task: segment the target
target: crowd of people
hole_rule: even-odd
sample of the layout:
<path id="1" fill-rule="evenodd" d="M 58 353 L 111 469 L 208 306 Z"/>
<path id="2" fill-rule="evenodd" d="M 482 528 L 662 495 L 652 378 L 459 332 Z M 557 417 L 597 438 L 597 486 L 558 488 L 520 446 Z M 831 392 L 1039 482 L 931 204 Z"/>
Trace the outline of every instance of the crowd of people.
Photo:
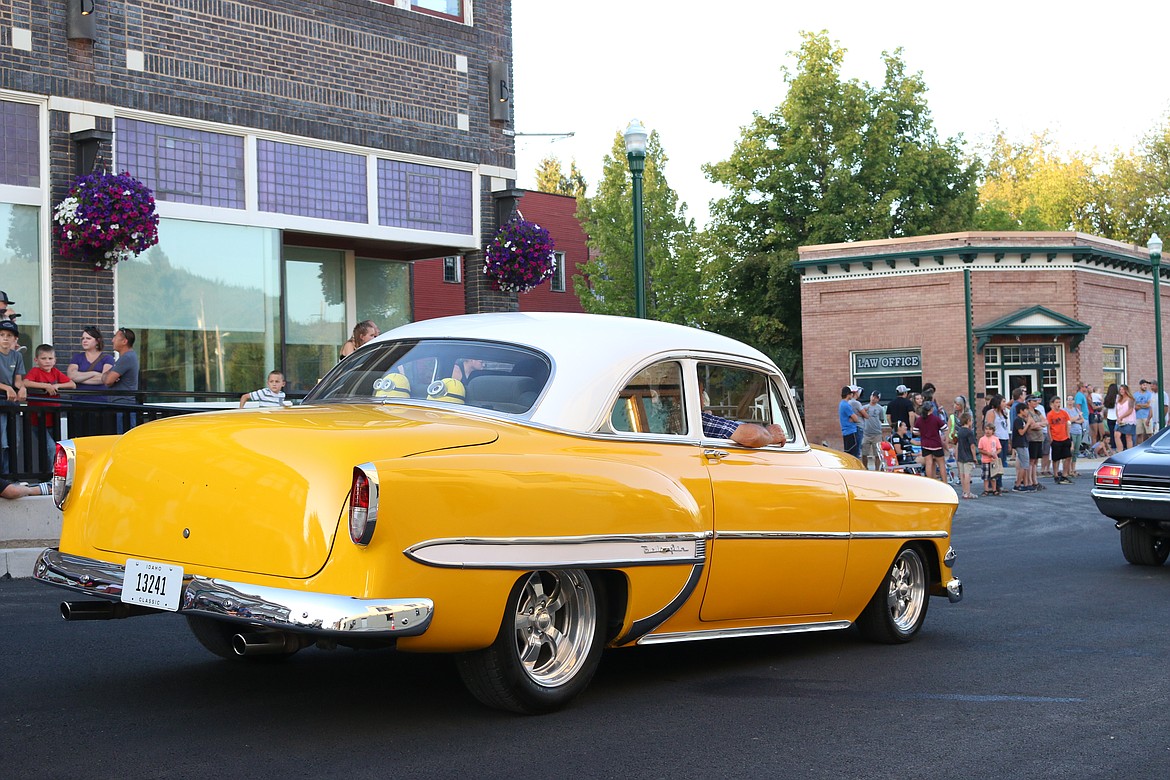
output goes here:
<path id="1" fill-rule="evenodd" d="M 104 350 L 104 339 L 100 330 L 92 326 L 84 328 L 80 334 L 79 351 L 72 354 L 64 372 L 57 367 L 57 351 L 52 344 L 40 344 L 33 351 L 32 368 L 26 368 L 24 349 L 18 343 L 20 332 L 13 315 L 5 308 L 0 314 L 0 404 L 11 407 L 25 402 L 35 410 L 29 413 L 30 426 L 37 445 L 45 454 L 46 462 L 52 462 L 56 446 L 57 414 L 49 409 L 60 406 L 60 393 L 65 389 L 89 401 L 129 404 L 136 402 L 133 393 L 138 390 L 139 362 L 133 347 L 136 339 L 134 331 L 128 328 L 117 328 L 112 339 L 113 355 Z M 8 429 L 10 414 L 0 412 L 0 474 L 9 474 L 13 471 L 10 454 L 11 440 Z M 116 414 L 117 431 L 121 433 L 134 425 L 137 420 L 133 412 Z M 13 303 L 4 292 L 0 291 L 4 306 Z"/>
<path id="2" fill-rule="evenodd" d="M 1127 384 L 1110 384 L 1104 394 L 1086 383 L 1078 383 L 1076 393 L 1065 398 L 1055 394 L 1046 400 L 1022 387 L 1014 388 L 1009 399 L 994 393 L 980 412 L 974 412 L 965 396 L 956 396 L 949 412 L 935 398 L 936 387 L 929 382 L 916 394 L 905 385 L 898 385 L 895 397 L 882 407 L 880 393 L 872 392 L 865 406 L 859 400 L 864 389 L 854 384 L 842 387 L 838 412 L 844 450 L 860 459 L 867 468 L 892 468 L 946 481 L 953 472 L 965 499 L 977 498 L 970 485 L 977 470 L 981 472 L 984 496 L 1002 496 L 1002 475 L 1010 466 L 1015 468 L 1014 493 L 1046 490 L 1038 477 L 1051 477 L 1054 484 L 1069 484 L 1075 479 L 1077 458 L 1104 457 L 1142 442 L 1166 424 L 1170 409 L 1170 393 L 1161 392 L 1156 383 L 1143 379 L 1138 393 L 1131 393 Z M 890 434 L 883 439 L 887 424 Z"/>

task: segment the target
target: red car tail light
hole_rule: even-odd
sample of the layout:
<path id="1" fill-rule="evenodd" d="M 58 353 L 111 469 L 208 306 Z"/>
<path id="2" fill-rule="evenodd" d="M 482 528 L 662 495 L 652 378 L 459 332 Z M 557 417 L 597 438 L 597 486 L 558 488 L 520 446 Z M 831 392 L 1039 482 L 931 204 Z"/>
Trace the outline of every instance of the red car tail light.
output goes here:
<path id="1" fill-rule="evenodd" d="M 71 439 L 61 440 L 57 445 L 53 464 L 52 491 L 54 503 L 59 508 L 64 508 L 64 504 L 74 481 L 75 459 L 75 447 Z"/>
<path id="2" fill-rule="evenodd" d="M 370 462 L 354 467 L 352 484 L 350 496 L 349 525 L 351 539 L 355 544 L 363 546 L 368 545 L 373 536 L 377 520 L 379 488 L 376 469 Z"/>
<path id="3" fill-rule="evenodd" d="M 1094 482 L 1096 486 L 1109 487 L 1120 487 L 1122 478 L 1123 466 L 1108 464 L 1104 464 L 1095 471 Z"/>

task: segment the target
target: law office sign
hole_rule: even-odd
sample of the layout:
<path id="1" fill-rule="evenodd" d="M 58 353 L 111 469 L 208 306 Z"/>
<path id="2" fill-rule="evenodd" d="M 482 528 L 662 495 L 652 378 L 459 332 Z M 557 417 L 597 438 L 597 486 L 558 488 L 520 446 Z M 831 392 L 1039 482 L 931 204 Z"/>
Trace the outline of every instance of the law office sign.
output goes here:
<path id="1" fill-rule="evenodd" d="M 852 352 L 853 375 L 912 374 L 921 372 L 921 350 L 898 350 L 891 351 Z"/>

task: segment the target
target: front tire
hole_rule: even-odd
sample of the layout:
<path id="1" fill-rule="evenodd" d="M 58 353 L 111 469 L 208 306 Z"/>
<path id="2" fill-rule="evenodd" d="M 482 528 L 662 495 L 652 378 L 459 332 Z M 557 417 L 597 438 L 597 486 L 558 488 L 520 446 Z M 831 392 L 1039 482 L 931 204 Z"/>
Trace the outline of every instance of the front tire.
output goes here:
<path id="1" fill-rule="evenodd" d="M 914 547 L 905 547 L 899 552 L 882 582 L 857 621 L 858 627 L 864 637 L 872 641 L 890 644 L 904 643 L 911 640 L 924 623 L 929 603 L 927 576 L 928 568 L 919 550 Z"/>
<path id="2" fill-rule="evenodd" d="M 526 714 L 549 712 L 563 706 L 587 687 L 598 665 L 604 643 L 605 601 L 600 582 L 592 580 L 582 569 L 531 572 L 518 581 L 509 597 L 498 636 L 489 648 L 459 656 L 456 664 L 464 683 L 477 699 L 490 707 Z"/>
<path id="3" fill-rule="evenodd" d="M 1121 546 L 1124 557 L 1130 564 L 1146 566 L 1162 566 L 1170 555 L 1170 539 L 1154 535 L 1144 526 L 1132 521 L 1121 527 L 1120 532 Z"/>

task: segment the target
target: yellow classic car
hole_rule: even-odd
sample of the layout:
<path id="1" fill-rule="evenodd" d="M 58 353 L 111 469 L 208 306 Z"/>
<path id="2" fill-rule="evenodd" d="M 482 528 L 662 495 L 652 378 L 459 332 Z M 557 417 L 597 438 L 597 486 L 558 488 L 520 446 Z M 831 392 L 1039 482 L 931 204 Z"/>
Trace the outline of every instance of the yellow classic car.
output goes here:
<path id="1" fill-rule="evenodd" d="M 61 441 L 54 466 L 54 497 L 65 513 L 60 546 L 42 552 L 34 577 L 82 595 L 60 606 L 67 620 L 111 619 L 166 611 L 184 615 L 196 639 L 215 655 L 243 661 L 287 657 L 306 647 L 397 647 L 400 651 L 453 653 L 470 692 L 487 705 L 529 714 L 561 707 L 589 683 L 604 648 L 857 627 L 866 638 L 889 643 L 907 642 L 921 629 L 931 596 L 962 598 L 949 539 L 957 500 L 950 486 L 919 477 L 866 471 L 855 458 L 808 443 L 783 375 L 763 353 L 717 334 L 659 322 L 587 315 L 507 313 L 453 317 L 412 323 L 366 344 L 328 373 L 298 407 L 205 413 L 151 422 L 120 436 Z M 767 447 L 738 445 L 763 430 Z"/>

